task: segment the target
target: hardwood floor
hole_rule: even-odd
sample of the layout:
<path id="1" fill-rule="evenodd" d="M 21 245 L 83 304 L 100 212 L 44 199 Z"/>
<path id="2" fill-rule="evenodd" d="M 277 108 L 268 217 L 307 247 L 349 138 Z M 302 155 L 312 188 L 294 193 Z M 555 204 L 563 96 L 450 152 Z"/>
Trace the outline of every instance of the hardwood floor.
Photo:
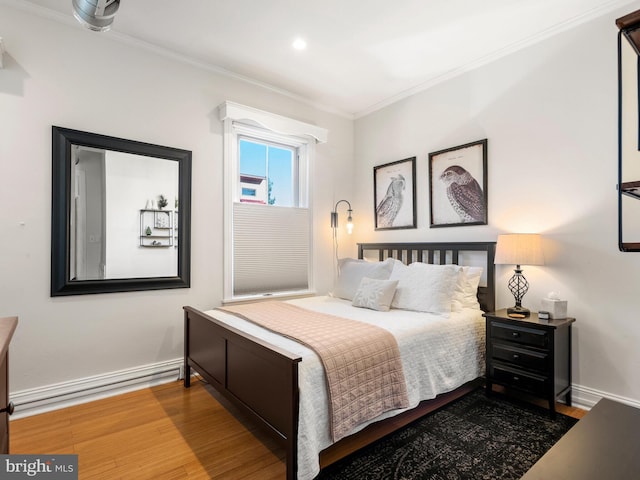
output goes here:
<path id="1" fill-rule="evenodd" d="M 52 412 L 12 421 L 10 425 L 10 454 L 78 454 L 79 478 L 83 480 L 106 479 L 112 480 L 179 479 L 269 480 L 281 479 L 285 477 L 284 451 L 254 427 L 232 406 L 210 387 L 195 380 L 190 389 L 183 389 L 182 382 L 175 382 Z M 558 404 L 557 408 L 560 413 L 580 418 L 587 412 Z"/>
<path id="2" fill-rule="evenodd" d="M 284 453 L 259 432 L 252 430 L 239 414 L 235 416 L 228 412 L 234 408 L 202 382 L 194 381 L 191 388 L 185 389 L 181 382 L 175 382 L 81 405 L 13 421 L 10 425 L 10 453 L 31 454 L 71 453 L 78 454 L 79 478 L 83 480 L 102 479 L 118 480 L 175 479 L 224 479 L 279 480 L 285 477 Z"/>

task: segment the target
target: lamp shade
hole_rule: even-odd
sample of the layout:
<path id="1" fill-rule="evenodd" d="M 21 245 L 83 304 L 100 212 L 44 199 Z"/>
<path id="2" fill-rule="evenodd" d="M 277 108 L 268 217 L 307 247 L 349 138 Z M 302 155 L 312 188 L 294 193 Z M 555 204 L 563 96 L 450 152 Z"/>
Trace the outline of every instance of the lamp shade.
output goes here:
<path id="1" fill-rule="evenodd" d="M 541 238 L 540 234 L 504 234 L 498 236 L 494 264 L 524 265 L 543 265 L 544 261 Z"/>

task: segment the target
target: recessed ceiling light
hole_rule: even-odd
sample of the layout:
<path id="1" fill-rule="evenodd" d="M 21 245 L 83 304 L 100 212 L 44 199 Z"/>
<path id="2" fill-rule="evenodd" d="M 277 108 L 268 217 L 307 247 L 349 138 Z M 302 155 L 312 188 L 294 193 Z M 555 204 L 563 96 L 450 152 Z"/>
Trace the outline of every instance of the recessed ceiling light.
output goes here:
<path id="1" fill-rule="evenodd" d="M 292 45 L 294 49 L 299 50 L 303 50 L 306 48 L 307 44 L 305 40 L 299 37 L 294 40 Z"/>

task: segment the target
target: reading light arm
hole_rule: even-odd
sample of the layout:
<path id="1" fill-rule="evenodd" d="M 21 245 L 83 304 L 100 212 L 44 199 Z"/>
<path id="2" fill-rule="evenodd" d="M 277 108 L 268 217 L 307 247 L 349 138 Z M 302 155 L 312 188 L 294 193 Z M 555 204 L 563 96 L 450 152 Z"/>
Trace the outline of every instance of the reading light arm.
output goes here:
<path id="1" fill-rule="evenodd" d="M 348 216 L 347 223 L 348 232 L 351 233 L 352 227 L 352 208 L 350 204 L 347 200 L 339 200 L 335 205 L 334 209 L 331 213 L 331 228 L 336 229 L 338 226 L 338 216 L 337 209 L 339 204 L 343 202 L 348 205 Z"/>

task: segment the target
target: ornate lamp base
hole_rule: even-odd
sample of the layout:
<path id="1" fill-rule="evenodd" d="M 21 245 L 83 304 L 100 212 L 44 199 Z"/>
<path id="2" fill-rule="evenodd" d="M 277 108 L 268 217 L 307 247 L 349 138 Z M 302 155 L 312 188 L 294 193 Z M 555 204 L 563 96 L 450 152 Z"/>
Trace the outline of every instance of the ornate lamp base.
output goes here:
<path id="1" fill-rule="evenodd" d="M 530 316 L 530 310 L 521 306 L 515 306 L 507 309 L 507 313 L 510 314 L 517 314 L 525 316 Z"/>
<path id="2" fill-rule="evenodd" d="M 509 281 L 508 286 L 515 299 L 515 306 L 507 309 L 507 314 L 517 314 L 525 316 L 530 316 L 530 310 L 526 308 L 522 307 L 522 299 L 527 292 L 529 287 L 529 285 L 526 279 L 522 274 L 522 270 L 519 264 L 514 270 L 515 272 Z"/>

